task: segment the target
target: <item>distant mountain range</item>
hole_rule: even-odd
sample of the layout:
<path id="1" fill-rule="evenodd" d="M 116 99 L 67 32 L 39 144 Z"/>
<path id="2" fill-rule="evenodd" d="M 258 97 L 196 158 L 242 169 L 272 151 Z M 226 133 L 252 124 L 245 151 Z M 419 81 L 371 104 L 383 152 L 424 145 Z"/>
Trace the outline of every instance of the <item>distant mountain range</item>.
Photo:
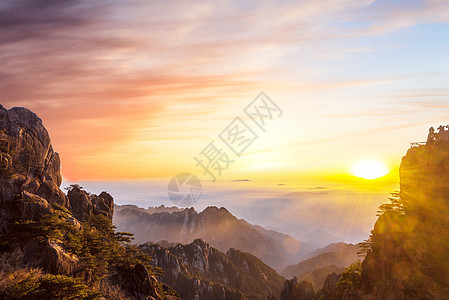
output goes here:
<path id="1" fill-rule="evenodd" d="M 341 274 L 346 268 L 342 267 L 338 267 L 335 265 L 329 265 L 329 266 L 318 268 L 303 274 L 301 276 L 297 277 L 298 281 L 307 281 L 311 283 L 314 290 L 317 291 L 323 287 L 326 281 L 326 280 L 330 274 L 334 274 L 337 276 Z"/>
<path id="2" fill-rule="evenodd" d="M 219 250 L 225 252 L 232 248 L 253 254 L 271 267 L 279 271 L 290 265 L 298 263 L 305 255 L 318 248 L 312 244 L 300 242 L 290 236 L 252 224 L 237 218 L 224 208 L 209 207 L 199 213 L 192 208 L 183 209 L 169 208 L 164 207 L 144 209 L 128 205 L 126 206 L 116 206 L 113 221 L 119 231 L 132 232 L 135 236 L 135 243 L 156 242 L 163 240 L 187 245 L 197 239 L 202 239 Z"/>
<path id="3" fill-rule="evenodd" d="M 285 268 L 280 274 L 289 279 L 294 277 L 301 278 L 306 274 L 315 270 L 332 266 L 339 268 L 345 268 L 358 259 L 364 260 L 358 256 L 359 249 L 360 249 L 358 245 L 342 243 L 335 243 L 314 251 L 304 256 L 304 260 L 294 265 Z"/>

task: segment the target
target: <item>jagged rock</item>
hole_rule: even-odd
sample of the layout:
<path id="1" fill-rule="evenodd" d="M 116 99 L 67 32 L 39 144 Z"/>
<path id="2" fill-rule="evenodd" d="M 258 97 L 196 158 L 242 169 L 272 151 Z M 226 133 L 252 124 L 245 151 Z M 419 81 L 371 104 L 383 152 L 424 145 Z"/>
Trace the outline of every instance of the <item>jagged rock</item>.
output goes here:
<path id="1" fill-rule="evenodd" d="M 305 281 L 298 282 L 295 276 L 293 279 L 285 281 L 283 291 L 282 289 L 280 300 L 310 300 L 314 299 L 315 294 L 311 282 Z"/>
<path id="2" fill-rule="evenodd" d="M 52 212 L 53 211 L 50 205 L 47 200 L 37 195 L 32 194 L 25 191 L 21 193 L 22 197 L 20 203 L 20 207 L 21 217 L 26 220 L 38 221 L 41 220 L 43 216 Z"/>
<path id="3" fill-rule="evenodd" d="M 85 221 L 89 220 L 91 216 L 98 215 L 103 215 L 112 220 L 114 206 L 113 202 L 113 198 L 109 193 L 103 192 L 98 196 L 89 194 L 85 191 L 81 189 L 78 185 L 74 185 L 70 187 L 67 195 L 72 211 L 74 215 L 78 220 Z"/>
<path id="4" fill-rule="evenodd" d="M 109 194 L 108 193 L 103 191 L 99 196 L 92 195 L 92 202 L 94 206 L 93 214 L 101 214 L 109 218 L 110 219 L 112 219 L 114 206 L 113 201 L 113 197 Z"/>
<path id="5" fill-rule="evenodd" d="M 158 244 L 146 243 L 138 247 L 152 257 L 151 263 L 156 267 L 161 267 L 165 272 L 162 281 L 167 284 L 174 287 L 183 299 L 202 299 L 206 300 L 221 299 L 231 300 L 236 299 L 266 299 L 280 293 L 284 279 L 273 270 L 253 255 L 233 249 L 229 250 L 226 254 L 212 247 L 200 238 L 186 245 L 179 244 L 166 248 Z"/>
<path id="6" fill-rule="evenodd" d="M 142 264 L 137 264 L 128 270 L 124 270 L 118 274 L 118 281 L 122 287 L 126 289 L 133 297 L 135 299 L 140 299 L 144 300 L 153 299 L 167 299 L 171 300 L 180 298 L 174 296 L 168 295 L 163 298 L 160 294 L 156 288 L 158 282 L 155 277 L 150 275 L 146 267 Z M 163 292 L 170 292 L 170 288 L 163 283 L 162 288 Z"/>
<path id="7" fill-rule="evenodd" d="M 1 151 L 4 154 L 8 154 L 11 160 L 10 164 L 14 172 L 26 175 L 37 174 L 43 182 L 47 180 L 54 181 L 57 186 L 60 186 L 62 179 L 59 169 L 60 163 L 58 154 L 53 151 L 48 133 L 44 127 L 41 120 L 36 114 L 25 108 L 15 107 L 9 110 L 4 109 L 3 105 L 0 108 L 0 140 L 2 140 Z"/>
<path id="8" fill-rule="evenodd" d="M 59 155 L 53 151 L 48 132 L 44 127 L 41 120 L 37 115 L 25 108 L 14 108 L 7 110 L 0 104 L 0 154 L 1 158 L 0 187 L 0 235 L 7 233 L 13 222 L 20 221 L 39 221 L 46 215 L 53 212 L 52 205 L 56 204 L 66 209 L 71 209 L 66 196 L 59 188 L 62 178 L 60 171 L 60 164 Z M 32 239 L 24 242 L 24 251 L 27 262 L 31 265 L 43 268 L 46 271 L 56 274 L 71 274 L 78 264 L 78 259 L 64 251 L 59 244 L 54 241 L 48 240 L 44 242 Z M 79 222 L 75 219 L 68 218 L 67 221 L 79 227 Z"/>
<path id="9" fill-rule="evenodd" d="M 12 222 L 21 219 L 28 219 L 31 215 L 34 220 L 38 215 L 50 212 L 43 199 L 49 204 L 57 204 L 69 209 L 68 202 L 63 192 L 59 189 L 62 179 L 60 172 L 60 162 L 58 154 L 53 151 L 48 133 L 39 117 L 28 109 L 15 107 L 9 110 L 0 105 L 0 200 L 0 235 L 4 233 Z M 17 201 L 24 201 L 20 205 L 22 210 L 17 210 Z M 35 198 L 36 203 L 29 202 Z M 17 212 L 24 212 L 24 216 Z"/>
<path id="10" fill-rule="evenodd" d="M 67 195 L 71 206 L 72 212 L 75 217 L 76 218 L 81 221 L 85 221 L 89 219 L 92 213 L 93 209 L 93 205 L 87 192 L 82 190 L 79 186 L 75 185 L 68 191 Z"/>
<path id="11" fill-rule="evenodd" d="M 53 181 L 48 180 L 48 181 L 43 182 L 40 186 L 36 194 L 44 198 L 51 204 L 56 204 L 60 206 L 68 208 L 69 206 L 68 201 L 66 196 Z"/>

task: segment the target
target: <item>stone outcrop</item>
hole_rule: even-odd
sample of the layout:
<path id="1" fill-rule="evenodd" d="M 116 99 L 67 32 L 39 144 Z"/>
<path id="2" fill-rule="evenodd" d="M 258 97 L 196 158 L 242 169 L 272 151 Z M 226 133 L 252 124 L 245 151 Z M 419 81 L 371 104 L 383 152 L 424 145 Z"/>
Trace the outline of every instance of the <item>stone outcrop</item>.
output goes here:
<path id="1" fill-rule="evenodd" d="M 307 281 L 298 282 L 295 276 L 293 279 L 285 281 L 283 289 L 281 293 L 281 300 L 299 300 L 297 299 L 306 300 L 310 300 L 314 299 L 315 294 L 311 283 Z"/>
<path id="2" fill-rule="evenodd" d="M 30 266 L 44 269 L 48 273 L 59 275 L 70 275 L 75 273 L 80 267 L 79 259 L 75 255 L 71 255 L 65 251 L 56 241 L 46 240 L 43 244 L 35 240 L 30 240 L 23 249 L 25 258 Z"/>
<path id="3" fill-rule="evenodd" d="M 0 105 L 0 154 L 1 160 L 0 169 L 0 235 L 5 232 L 10 224 L 17 220 L 30 218 L 35 219 L 40 215 L 51 212 L 51 205 L 56 204 L 65 208 L 69 209 L 70 205 L 66 196 L 59 188 L 62 180 L 59 155 L 53 151 L 48 132 L 44 127 L 40 118 L 28 109 L 15 107 L 9 110 Z"/>
<path id="4" fill-rule="evenodd" d="M 85 259 L 74 247 L 84 247 L 90 244 L 82 238 L 82 228 L 96 222 L 100 227 L 90 227 L 90 233 L 97 233 L 101 230 L 101 224 L 110 224 L 104 220 L 92 219 L 97 216 L 103 216 L 111 220 L 113 216 L 114 200 L 110 194 L 103 192 L 99 195 L 89 194 L 76 184 L 69 187 L 67 196 L 60 188 L 62 181 L 59 154 L 53 151 L 49 135 L 40 118 L 28 109 L 15 107 L 9 110 L 0 105 L 0 251 L 18 250 L 23 253 L 24 262 L 27 267 L 37 267 L 48 273 L 59 275 L 78 276 L 91 280 L 92 270 L 87 270 Z M 123 266 L 128 272 L 120 272 L 118 284 L 126 289 L 127 294 L 132 295 L 134 299 L 179 299 L 171 288 L 158 282 L 156 278 L 151 276 L 143 264 L 134 265 Z M 121 247 L 113 232 L 111 236 L 101 238 L 113 243 L 108 245 Z"/>
<path id="5" fill-rule="evenodd" d="M 52 205 L 71 210 L 79 221 L 87 221 L 91 216 L 100 214 L 112 219 L 114 205 L 112 196 L 105 192 L 98 195 L 90 195 L 78 187 L 70 190 L 67 197 L 60 188 L 62 177 L 60 171 L 60 161 L 58 153 L 54 152 L 49 135 L 41 120 L 37 115 L 25 108 L 14 108 L 7 110 L 0 104 L 0 155 L 1 159 L 0 168 L 0 235 L 5 232 L 8 226 L 17 220 L 26 219 L 35 220 L 47 213 L 52 212 Z"/>
<path id="6" fill-rule="evenodd" d="M 278 298 L 284 279 L 273 270 L 253 255 L 232 249 L 224 253 L 212 247 L 199 238 L 190 244 L 184 245 L 179 244 L 166 248 L 158 244 L 146 243 L 138 247 L 150 255 L 152 259 L 152 264 L 156 267 L 161 267 L 165 272 L 161 280 L 169 285 L 174 287 L 183 299 L 230 299 L 267 299 Z"/>
<path id="7" fill-rule="evenodd" d="M 0 155 L 2 159 L 0 178 L 0 236 L 8 234 L 8 231 L 15 222 L 24 221 L 40 221 L 47 215 L 61 209 L 70 211 L 71 207 L 69 200 L 60 187 L 62 180 L 59 155 L 53 151 L 49 135 L 41 120 L 37 115 L 25 108 L 14 108 L 7 110 L 0 104 Z M 48 239 L 43 242 L 32 239 L 28 241 L 21 241 L 26 261 L 29 265 L 39 267 L 53 274 L 70 274 L 75 270 L 78 263 L 78 259 L 64 251 L 58 242 Z M 67 217 L 67 222 L 80 226 L 78 221 L 72 217 Z"/>
<path id="8" fill-rule="evenodd" d="M 118 279 L 122 284 L 122 286 L 132 294 L 134 299 L 149 300 L 163 299 L 168 300 L 175 300 L 180 298 L 170 295 L 171 288 L 163 283 L 162 286 L 162 290 L 168 294 L 162 297 L 156 287 L 158 283 L 157 279 L 153 276 L 150 275 L 146 267 L 142 264 L 136 264 L 135 266 L 125 272 L 121 272 Z"/>
<path id="9" fill-rule="evenodd" d="M 378 219 L 372 232 L 371 249 L 363 263 L 361 290 L 362 299 L 448 299 L 449 291 L 449 268 L 447 256 L 449 252 L 449 245 L 448 241 L 449 231 L 449 132 L 446 127 L 441 126 L 440 131 L 436 133 L 431 129 L 427 143 L 413 143 L 407 154 L 402 160 L 400 168 L 400 200 L 401 206 L 387 210 Z"/>
<path id="10" fill-rule="evenodd" d="M 72 213 L 77 219 L 81 221 L 85 221 L 89 220 L 93 216 L 98 215 L 102 215 L 107 217 L 112 220 L 114 206 L 113 201 L 113 197 L 109 194 L 103 191 L 99 196 L 90 194 L 83 190 L 77 185 L 72 185 L 69 190 L 67 195 L 71 206 Z"/>

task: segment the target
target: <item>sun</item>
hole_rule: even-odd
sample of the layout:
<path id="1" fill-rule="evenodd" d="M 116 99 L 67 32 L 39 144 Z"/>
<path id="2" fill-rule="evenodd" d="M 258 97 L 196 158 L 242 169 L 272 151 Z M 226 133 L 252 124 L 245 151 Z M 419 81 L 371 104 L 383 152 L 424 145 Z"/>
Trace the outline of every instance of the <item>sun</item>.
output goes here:
<path id="1" fill-rule="evenodd" d="M 385 164 L 379 161 L 370 159 L 368 160 L 364 160 L 357 163 L 353 166 L 351 171 L 354 176 L 370 180 L 379 178 L 384 176 L 388 174 L 390 171 Z"/>

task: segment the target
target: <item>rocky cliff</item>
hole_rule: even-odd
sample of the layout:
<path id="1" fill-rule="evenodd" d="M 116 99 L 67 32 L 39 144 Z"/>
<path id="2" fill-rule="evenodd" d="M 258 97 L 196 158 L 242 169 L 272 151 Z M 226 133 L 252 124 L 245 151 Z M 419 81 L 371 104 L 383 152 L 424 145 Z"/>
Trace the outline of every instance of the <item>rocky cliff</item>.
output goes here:
<path id="1" fill-rule="evenodd" d="M 282 289 L 280 300 L 313 300 L 315 296 L 314 290 L 311 283 L 307 281 L 302 281 L 298 282 L 297 278 L 295 276 L 293 279 L 285 281 L 283 291 Z"/>
<path id="2" fill-rule="evenodd" d="M 48 133 L 41 121 L 34 113 L 24 108 L 14 108 L 7 110 L 0 104 L 0 158 L 1 162 L 0 185 L 0 234 L 4 233 L 12 222 L 20 218 L 37 219 L 45 213 L 50 211 L 53 203 L 68 209 L 70 206 L 67 198 L 59 188 L 62 180 L 60 172 L 60 162 L 59 155 L 53 151 Z"/>
<path id="3" fill-rule="evenodd" d="M 28 109 L 15 107 L 8 111 L 0 104 L 0 249 L 1 265 L 6 267 L 0 269 L 0 298 L 28 299 L 52 297 L 53 292 L 56 298 L 73 299 L 97 299 L 100 295 L 113 294 L 122 298 L 148 299 L 177 298 L 169 295 L 171 290 L 151 277 L 152 272 L 132 249 L 122 246 L 122 243 L 128 240 L 127 234 L 116 233 L 112 224 L 113 208 L 113 197 L 104 191 L 99 196 L 89 194 L 77 185 L 70 186 L 67 196 L 60 188 L 62 180 L 59 155 L 53 150 L 49 135 L 40 118 Z M 11 268 L 13 253 L 20 253 L 20 263 Z M 36 273 L 32 268 L 39 267 L 44 273 Z M 62 286 L 68 285 L 71 289 L 65 290 Z M 107 287 L 102 289 L 98 285 Z"/>
<path id="4" fill-rule="evenodd" d="M 5 233 L 9 225 L 15 221 L 22 219 L 37 220 L 47 213 L 52 212 L 52 205 L 71 210 L 76 218 L 80 220 L 87 220 L 89 215 L 103 214 L 112 220 L 113 204 L 113 198 L 105 192 L 98 195 L 87 196 L 87 193 L 82 194 L 79 189 L 72 189 L 67 197 L 60 188 L 62 177 L 60 171 L 60 159 L 58 153 L 53 151 L 48 132 L 44 127 L 40 118 L 28 109 L 15 107 L 9 110 L 0 105 L 0 229 L 0 234 Z"/>
<path id="5" fill-rule="evenodd" d="M 179 244 L 165 248 L 157 244 L 146 243 L 138 247 L 151 255 L 153 266 L 162 268 L 165 272 L 162 278 L 163 282 L 175 288 L 183 299 L 202 299 L 206 300 L 225 299 L 278 299 L 284 280 L 276 271 L 266 265 L 253 255 L 232 249 L 224 253 L 212 247 L 202 240 L 198 239 L 187 245 Z"/>
<path id="6" fill-rule="evenodd" d="M 383 206 L 383 213 L 377 221 L 372 232 L 371 242 L 371 248 L 363 264 L 361 291 L 377 299 L 449 299 L 449 170 L 449 131 L 443 125 L 436 134 L 432 129 L 429 135 L 427 144 L 413 144 L 402 161 L 400 168 L 400 193 L 393 199 L 391 204 Z"/>
<path id="7" fill-rule="evenodd" d="M 45 216 L 63 209 L 73 212 L 73 216 L 67 218 L 67 222 L 77 224 L 81 221 L 87 221 L 89 216 L 101 214 L 112 220 L 113 200 L 112 196 L 104 192 L 98 196 L 94 195 L 88 196 L 77 187 L 70 190 L 67 197 L 60 188 L 62 177 L 60 171 L 60 159 L 58 153 L 54 152 L 49 135 L 40 118 L 28 109 L 15 107 L 9 110 L 0 105 L 0 154 L 1 162 L 0 185 L 0 236 L 8 234 L 8 229 L 18 221 L 41 221 Z M 49 240 L 38 246 L 34 240 L 30 240 L 23 248 L 29 261 L 54 273 L 70 274 L 77 265 L 77 259 L 65 253 L 57 242 Z"/>

